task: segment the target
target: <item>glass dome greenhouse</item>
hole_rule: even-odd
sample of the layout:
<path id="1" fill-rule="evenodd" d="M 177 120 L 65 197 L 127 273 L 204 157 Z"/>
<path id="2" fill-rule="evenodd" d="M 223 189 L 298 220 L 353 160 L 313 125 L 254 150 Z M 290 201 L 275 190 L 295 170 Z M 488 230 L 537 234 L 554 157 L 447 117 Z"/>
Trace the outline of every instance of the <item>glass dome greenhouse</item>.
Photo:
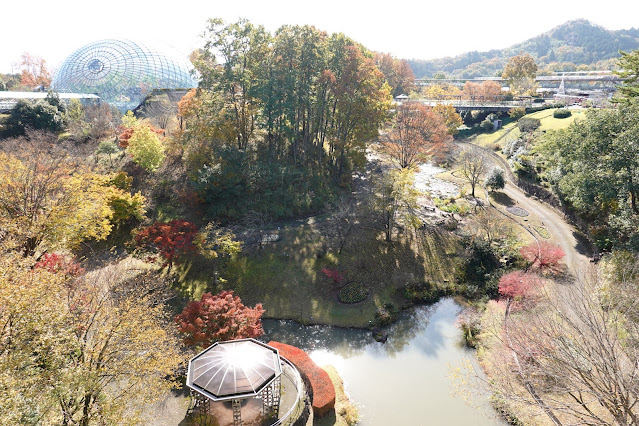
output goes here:
<path id="1" fill-rule="evenodd" d="M 54 77 L 51 86 L 52 90 L 63 93 L 76 93 L 97 94 L 104 101 L 124 111 L 136 108 L 153 89 L 184 89 L 196 87 L 198 85 L 188 72 L 189 67 L 186 61 L 177 60 L 137 42 L 121 39 L 107 39 L 88 44 L 80 48 L 67 57 Z"/>

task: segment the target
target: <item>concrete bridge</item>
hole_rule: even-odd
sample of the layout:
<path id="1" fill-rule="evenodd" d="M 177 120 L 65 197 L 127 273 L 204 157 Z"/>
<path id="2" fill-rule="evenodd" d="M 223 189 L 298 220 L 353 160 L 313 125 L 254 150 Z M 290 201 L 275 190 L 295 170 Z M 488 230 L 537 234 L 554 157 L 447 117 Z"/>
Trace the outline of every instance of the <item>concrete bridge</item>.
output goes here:
<path id="1" fill-rule="evenodd" d="M 550 83 L 555 83 L 559 84 L 563 81 L 567 83 L 589 84 L 600 83 L 617 85 L 621 83 L 622 79 L 618 76 L 608 71 L 591 71 L 589 72 L 566 72 L 549 75 L 541 75 L 536 77 L 536 81 L 542 85 Z M 495 81 L 505 86 L 506 82 L 503 78 L 486 76 L 487 77 L 461 78 L 440 79 L 430 78 L 423 78 L 415 80 L 418 85 L 426 85 L 440 83 L 444 83 L 462 85 L 468 81 L 478 83 L 486 81 Z"/>
<path id="2" fill-rule="evenodd" d="M 500 99 L 486 99 L 483 97 L 474 97 L 470 99 L 461 99 L 461 96 L 448 99 L 422 99 L 412 100 L 409 102 L 419 102 L 425 105 L 433 107 L 438 104 L 451 105 L 458 111 L 480 110 L 492 112 L 506 112 L 513 108 L 520 107 L 528 108 L 533 106 L 532 99 L 528 99 L 511 101 L 507 101 Z"/>

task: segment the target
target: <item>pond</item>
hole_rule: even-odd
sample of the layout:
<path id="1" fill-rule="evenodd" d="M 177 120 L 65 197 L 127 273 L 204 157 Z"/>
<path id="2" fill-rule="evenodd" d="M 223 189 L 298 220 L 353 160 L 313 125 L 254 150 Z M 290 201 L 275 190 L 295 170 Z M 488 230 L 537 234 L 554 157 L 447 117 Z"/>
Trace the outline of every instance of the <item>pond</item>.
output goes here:
<path id="1" fill-rule="evenodd" d="M 390 327 L 388 341 L 383 344 L 372 340 L 371 331 L 323 326 L 302 326 L 292 321 L 263 320 L 266 341 L 275 340 L 302 348 L 320 365 L 330 364 L 336 368 L 344 381 L 346 390 L 352 401 L 358 405 L 362 425 L 504 425 L 490 405 L 488 391 L 469 387 L 464 394 L 473 396 L 468 404 L 461 396 L 454 395 L 456 386 L 451 378 L 452 369 L 466 364 L 472 365 L 475 371 L 480 371 L 473 351 L 464 347 L 456 321 L 462 308 L 449 297 L 434 305 L 417 307 L 402 313 L 398 321 Z"/>

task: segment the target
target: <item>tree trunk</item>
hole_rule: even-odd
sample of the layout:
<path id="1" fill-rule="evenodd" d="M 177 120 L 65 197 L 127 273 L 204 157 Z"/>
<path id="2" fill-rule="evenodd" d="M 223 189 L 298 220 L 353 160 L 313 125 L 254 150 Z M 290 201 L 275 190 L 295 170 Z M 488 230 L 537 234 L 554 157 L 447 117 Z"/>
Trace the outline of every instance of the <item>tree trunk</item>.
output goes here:
<path id="1" fill-rule="evenodd" d="M 637 196 L 634 190 L 630 190 L 631 206 L 634 214 L 639 214 L 639 210 L 637 206 L 637 202 L 636 200 Z"/>
<path id="2" fill-rule="evenodd" d="M 82 418 L 80 419 L 79 426 L 89 426 L 90 413 L 91 403 L 92 399 L 93 399 L 91 394 L 86 394 L 85 396 L 83 410 Z"/>

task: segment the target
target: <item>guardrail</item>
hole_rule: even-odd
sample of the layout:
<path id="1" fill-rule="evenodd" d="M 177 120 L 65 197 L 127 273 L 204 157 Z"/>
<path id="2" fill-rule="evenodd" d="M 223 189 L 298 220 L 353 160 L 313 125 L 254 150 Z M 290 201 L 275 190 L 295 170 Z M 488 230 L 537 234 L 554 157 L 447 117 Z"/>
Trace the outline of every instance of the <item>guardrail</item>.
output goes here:
<path id="1" fill-rule="evenodd" d="M 433 106 L 437 104 L 452 105 L 456 107 L 471 107 L 475 106 L 484 107 L 528 107 L 532 106 L 532 100 L 514 101 L 500 101 L 478 100 L 456 100 L 446 99 L 442 100 L 434 99 L 421 99 L 416 101 Z"/>
<path id="2" fill-rule="evenodd" d="M 17 101 L 0 101 L 0 112 L 7 112 L 11 110 L 16 105 Z"/>
<path id="3" fill-rule="evenodd" d="M 293 376 L 290 375 L 283 370 L 282 374 L 286 376 L 295 387 L 297 394 L 296 399 L 297 403 L 291 407 L 288 411 L 272 424 L 272 426 L 289 426 L 295 423 L 302 413 L 306 406 L 305 389 L 301 376 L 296 367 L 289 361 L 287 359 L 280 356 L 280 359 L 291 367 L 291 371 L 297 373 Z"/>

